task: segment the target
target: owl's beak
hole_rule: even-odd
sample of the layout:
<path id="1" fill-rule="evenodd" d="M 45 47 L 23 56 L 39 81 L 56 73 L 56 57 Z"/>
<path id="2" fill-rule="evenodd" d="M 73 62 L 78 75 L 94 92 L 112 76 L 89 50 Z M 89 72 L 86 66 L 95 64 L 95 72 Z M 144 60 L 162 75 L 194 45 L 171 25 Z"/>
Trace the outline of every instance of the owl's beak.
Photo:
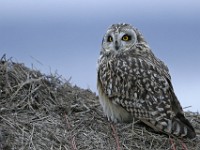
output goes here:
<path id="1" fill-rule="evenodd" d="M 115 50 L 119 50 L 120 45 L 119 45 L 118 41 L 115 41 Z"/>

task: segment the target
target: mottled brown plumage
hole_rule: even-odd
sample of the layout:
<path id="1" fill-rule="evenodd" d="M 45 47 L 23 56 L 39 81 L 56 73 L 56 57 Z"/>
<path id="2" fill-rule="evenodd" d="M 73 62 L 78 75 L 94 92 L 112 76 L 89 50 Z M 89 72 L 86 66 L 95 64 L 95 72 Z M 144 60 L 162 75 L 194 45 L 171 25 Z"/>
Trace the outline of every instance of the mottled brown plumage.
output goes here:
<path id="1" fill-rule="evenodd" d="M 117 122 L 129 122 L 137 118 L 155 130 L 181 137 L 195 138 L 196 134 L 191 124 L 184 116 L 182 108 L 174 92 L 171 82 L 171 78 L 167 66 L 162 61 L 155 57 L 144 38 L 138 30 L 127 24 L 114 24 L 107 31 L 103 39 L 98 65 L 97 85 L 98 89 L 100 102 L 108 119 Z"/>

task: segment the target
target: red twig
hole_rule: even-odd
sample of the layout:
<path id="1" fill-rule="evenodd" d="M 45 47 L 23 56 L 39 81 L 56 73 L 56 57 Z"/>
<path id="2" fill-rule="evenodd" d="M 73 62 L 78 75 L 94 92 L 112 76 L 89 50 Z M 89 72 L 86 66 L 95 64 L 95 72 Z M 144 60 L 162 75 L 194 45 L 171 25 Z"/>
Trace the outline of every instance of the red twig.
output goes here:
<path id="1" fill-rule="evenodd" d="M 185 143 L 183 142 L 182 141 L 182 146 L 183 150 L 188 150 L 188 149 Z"/>
<path id="2" fill-rule="evenodd" d="M 176 150 L 175 144 L 171 138 L 172 137 L 169 137 L 171 145 L 172 145 L 172 150 Z"/>
<path id="3" fill-rule="evenodd" d="M 72 136 L 71 141 L 72 148 L 73 150 L 77 150 L 77 148 L 75 140 L 75 136 Z M 66 123 L 68 130 L 72 129 L 71 128 L 71 125 L 65 112 L 64 115 Z"/>
<path id="4" fill-rule="evenodd" d="M 75 136 L 74 135 L 72 139 L 71 143 L 72 141 L 72 146 L 73 150 L 77 150 L 75 139 Z"/>
<path id="5" fill-rule="evenodd" d="M 115 139 L 117 147 L 117 150 L 120 150 L 120 147 L 119 138 L 116 131 L 114 126 L 112 125 L 114 124 L 110 124 L 113 132 L 113 135 Z"/>

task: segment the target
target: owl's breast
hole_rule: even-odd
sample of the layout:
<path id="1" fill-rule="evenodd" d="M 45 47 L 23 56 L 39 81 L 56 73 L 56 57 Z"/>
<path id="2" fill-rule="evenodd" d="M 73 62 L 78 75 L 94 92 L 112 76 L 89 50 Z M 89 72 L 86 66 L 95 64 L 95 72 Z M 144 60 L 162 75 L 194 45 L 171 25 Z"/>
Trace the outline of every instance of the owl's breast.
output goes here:
<path id="1" fill-rule="evenodd" d="M 106 93 L 107 96 L 112 97 L 131 98 L 137 96 L 138 87 L 137 86 L 137 70 L 135 65 L 133 61 L 131 60 L 130 62 L 129 58 L 123 59 L 124 58 L 121 58 L 117 59 L 110 59 L 106 61 L 105 61 L 99 65 L 98 74 L 99 82 L 101 83 L 104 93 Z"/>

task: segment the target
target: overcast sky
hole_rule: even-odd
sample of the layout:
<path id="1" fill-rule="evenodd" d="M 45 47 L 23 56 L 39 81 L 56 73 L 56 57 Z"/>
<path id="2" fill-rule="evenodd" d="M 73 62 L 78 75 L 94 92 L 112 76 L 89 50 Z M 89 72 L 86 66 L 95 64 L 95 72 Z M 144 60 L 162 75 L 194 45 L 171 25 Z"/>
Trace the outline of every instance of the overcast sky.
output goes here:
<path id="1" fill-rule="evenodd" d="M 89 88 L 96 92 L 96 64 L 99 54 L 102 38 L 109 25 L 115 23 L 124 22 L 132 24 L 140 30 L 148 42 L 156 56 L 162 60 L 168 65 L 172 78 L 172 82 L 176 93 L 183 107 L 192 106 L 189 110 L 195 111 L 200 110 L 200 18 L 200 0 L 169 0 L 165 1 L 157 0 L 139 0 L 141 1 L 127 0 L 120 1 L 112 0 L 103 0 L 99 1 L 91 0 L 36 0 L 19 0 L 15 1 L 9 0 L 0 0 L 0 57 L 6 52 L 7 58 L 12 57 L 14 61 L 25 63 L 29 68 L 32 64 L 38 69 L 47 74 L 56 71 L 66 79 L 72 78 L 71 82 L 83 88 Z"/>

